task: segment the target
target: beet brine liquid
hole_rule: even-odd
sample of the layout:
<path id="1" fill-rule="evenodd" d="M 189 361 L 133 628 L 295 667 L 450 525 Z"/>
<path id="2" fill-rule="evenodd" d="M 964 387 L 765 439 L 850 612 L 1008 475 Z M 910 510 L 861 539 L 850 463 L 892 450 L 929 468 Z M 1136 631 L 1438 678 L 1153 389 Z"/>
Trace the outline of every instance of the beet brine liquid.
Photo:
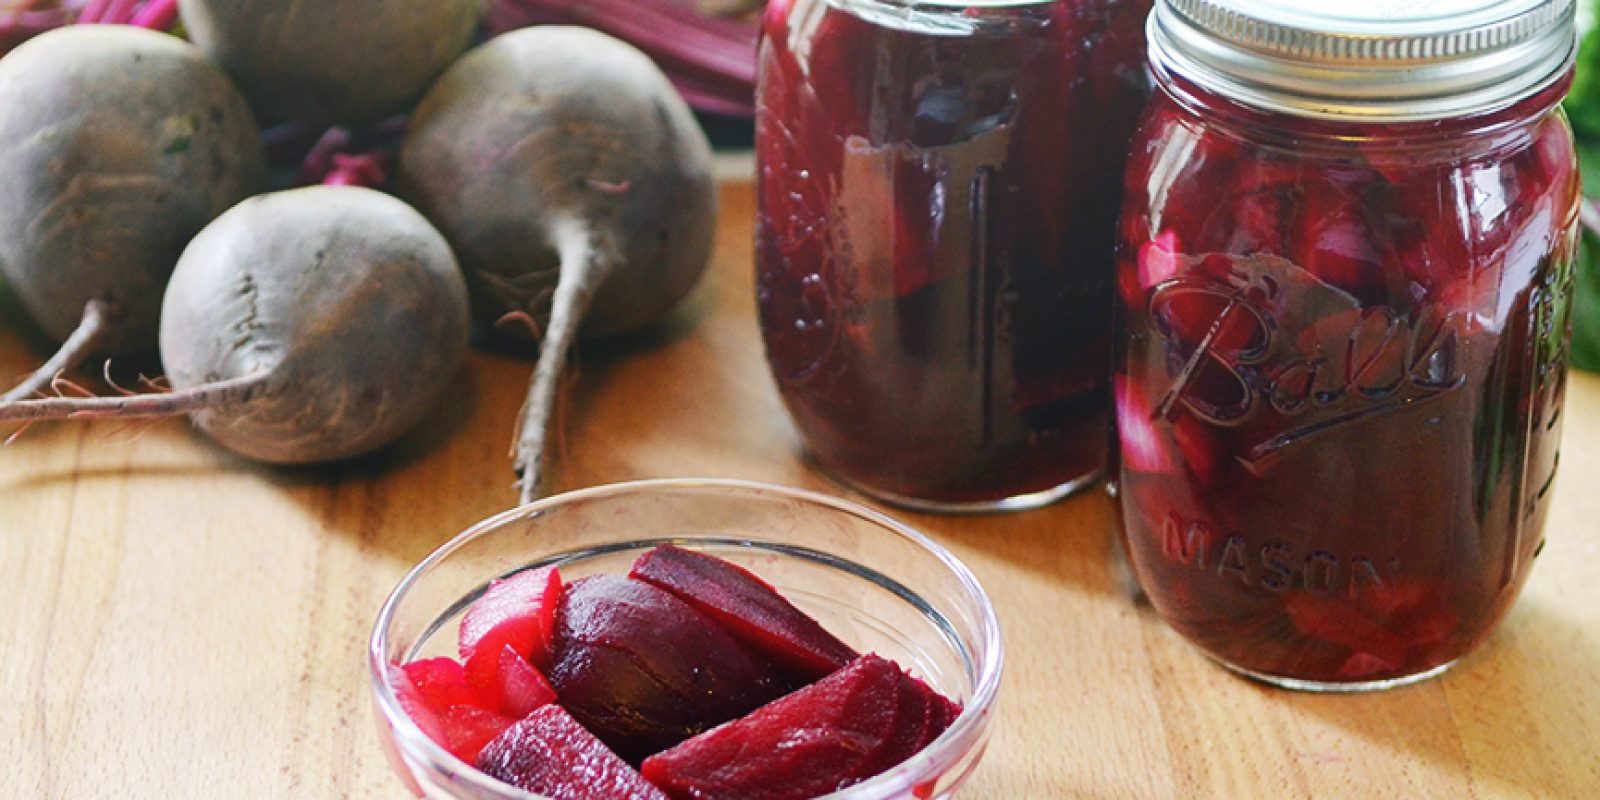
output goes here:
<path id="1" fill-rule="evenodd" d="M 1334 12 L 1312 0 L 1160 0 L 1151 21 L 1151 61 L 1160 86 L 1136 137 L 1121 232 L 1118 290 L 1121 328 L 1113 382 L 1120 446 L 1115 483 L 1134 572 L 1160 616 L 1211 656 L 1235 669 L 1284 686 L 1323 690 L 1382 688 L 1436 674 L 1484 640 L 1515 599 L 1539 550 L 1560 437 L 1577 219 L 1578 183 L 1571 133 L 1558 104 L 1570 79 L 1574 37 L 1570 1 L 1448 0 L 1404 9 L 1353 0 Z"/>
<path id="2" fill-rule="evenodd" d="M 1142 27 L 1150 2 L 1099 0 L 1052 2 L 942 3 L 877 0 L 775 0 L 765 19 L 757 129 L 759 171 L 758 290 L 761 322 L 772 372 L 813 458 L 828 473 L 872 495 L 926 509 L 1022 508 L 1063 496 L 1101 472 L 1105 464 L 1115 226 L 1128 143 L 1149 90 Z"/>

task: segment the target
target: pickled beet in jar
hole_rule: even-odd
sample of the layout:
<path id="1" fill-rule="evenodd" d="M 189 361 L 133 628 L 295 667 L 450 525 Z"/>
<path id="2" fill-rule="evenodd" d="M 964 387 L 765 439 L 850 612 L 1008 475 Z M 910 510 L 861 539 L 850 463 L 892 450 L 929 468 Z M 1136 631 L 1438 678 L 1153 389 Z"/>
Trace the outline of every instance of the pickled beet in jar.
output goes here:
<path id="1" fill-rule="evenodd" d="M 1437 674 L 1485 639 L 1515 599 L 1538 552 L 1560 435 L 1577 220 L 1578 182 L 1571 133 L 1558 104 L 1570 79 L 1575 37 L 1571 0 L 1437 0 L 1433 2 L 1160 0 L 1150 20 L 1151 61 L 1158 86 L 1135 140 L 1119 243 L 1119 340 L 1113 380 L 1120 449 L 1114 476 L 1127 548 L 1138 579 L 1161 617 L 1209 655 L 1236 670 L 1288 687 L 1323 690 L 1382 688 Z"/>
<path id="2" fill-rule="evenodd" d="M 1149 91 L 1142 31 L 1150 0 L 952 3 L 896 0 L 775 0 L 765 16 L 758 98 L 758 299 L 769 364 L 813 460 L 832 476 L 877 497 L 926 509 L 965 510 L 1031 506 L 1062 496 L 1102 472 L 1105 462 L 1115 235 L 1128 142 Z"/>

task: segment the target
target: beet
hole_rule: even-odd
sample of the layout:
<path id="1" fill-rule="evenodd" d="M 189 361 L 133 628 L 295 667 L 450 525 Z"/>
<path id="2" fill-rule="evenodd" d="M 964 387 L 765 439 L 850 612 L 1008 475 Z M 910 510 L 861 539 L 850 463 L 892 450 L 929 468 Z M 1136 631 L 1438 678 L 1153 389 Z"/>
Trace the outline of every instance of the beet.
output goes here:
<path id="1" fill-rule="evenodd" d="M 816 681 L 853 661 L 859 654 L 789 602 L 763 580 L 737 565 L 708 555 L 664 544 L 641 557 L 633 566 L 630 576 L 672 593 L 713 619 L 745 644 L 780 667 L 801 685 Z"/>
<path id="2" fill-rule="evenodd" d="M 556 699 L 556 693 L 538 669 L 508 645 L 495 652 L 484 647 L 467 660 L 463 670 L 465 679 L 479 698 L 479 705 L 515 719 L 519 719 Z"/>
<path id="3" fill-rule="evenodd" d="M 162 314 L 161 351 L 173 392 L 110 398 L 63 398 L 0 404 L 0 422 L 73 417 L 157 417 L 188 413 L 195 425 L 224 447 L 260 462 L 297 464 L 333 461 L 363 455 L 391 442 L 423 420 L 450 385 L 466 348 L 468 314 L 465 287 L 447 243 L 420 215 L 400 201 L 371 190 L 347 187 L 312 187 L 248 199 L 206 228 L 184 253 L 168 287 Z"/>
<path id="4" fill-rule="evenodd" d="M 769 702 L 789 689 L 774 669 L 710 619 L 680 599 L 649 584 L 614 575 L 597 575 L 569 584 L 558 605 L 552 664 L 548 674 L 566 711 L 625 759 L 633 763 Z"/>
<path id="5" fill-rule="evenodd" d="M 267 118 L 319 125 L 372 122 L 405 111 L 468 46 L 482 16 L 482 0 L 317 0 L 294 2 L 251 0 L 179 0 L 180 15 L 191 38 L 237 80 L 245 93 Z"/>
<path id="6" fill-rule="evenodd" d="M 924 684 L 909 679 L 894 663 L 869 654 L 832 675 L 741 718 L 645 760 L 641 771 L 650 781 L 678 800 L 806 800 L 835 792 L 880 774 L 921 749 L 931 726 L 944 721 L 944 710 Z M 927 695 L 906 700 L 905 692 Z"/>
<path id="7" fill-rule="evenodd" d="M 540 669 L 548 666 L 555 611 L 563 585 L 560 574 L 554 567 L 522 572 L 505 579 L 494 581 L 481 597 L 464 614 L 458 633 L 458 648 L 462 660 L 470 662 L 481 644 L 497 653 L 500 647 L 508 646 Z"/>
<path id="8" fill-rule="evenodd" d="M 244 198 L 266 187 L 266 160 L 249 107 L 229 80 L 195 48 L 172 36 L 123 26 L 73 26 L 42 34 L 0 60 L 0 272 L 45 334 L 63 345 L 56 357 L 3 399 L 21 400 L 47 389 L 58 374 L 81 365 L 87 358 L 155 350 L 163 290 L 185 245 L 210 221 Z"/>
<path id="9" fill-rule="evenodd" d="M 662 317 L 688 293 L 707 266 L 716 220 L 716 195 L 709 144 L 685 104 L 659 69 L 633 46 L 591 30 L 560 26 L 541 26 L 498 36 L 463 57 L 431 89 L 414 114 L 401 154 L 397 189 L 437 225 L 455 248 L 470 282 L 477 318 L 512 336 L 542 340 L 540 359 L 521 422 L 517 458 L 525 502 L 537 496 L 548 424 L 559 378 L 581 321 L 585 335 L 603 335 L 637 329 Z"/>
<path id="10" fill-rule="evenodd" d="M 541 709 L 510 728 L 484 748 L 475 762 L 479 770 L 503 782 L 552 800 L 668 800 L 665 796 L 558 706 L 551 705 Z"/>

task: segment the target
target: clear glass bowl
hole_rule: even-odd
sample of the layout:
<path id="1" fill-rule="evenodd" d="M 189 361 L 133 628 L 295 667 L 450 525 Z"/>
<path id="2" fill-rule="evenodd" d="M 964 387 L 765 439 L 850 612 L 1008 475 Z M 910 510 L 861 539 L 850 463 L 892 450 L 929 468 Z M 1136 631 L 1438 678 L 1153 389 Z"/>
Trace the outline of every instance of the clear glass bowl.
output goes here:
<path id="1" fill-rule="evenodd" d="M 380 737 L 399 775 L 420 798 L 538 798 L 481 774 L 434 743 L 406 716 L 385 676 L 392 664 L 454 653 L 460 616 L 493 580 L 527 569 L 558 564 L 566 580 L 603 572 L 625 574 L 638 555 L 667 541 L 727 559 L 757 573 L 835 634 L 858 649 L 892 659 L 965 707 L 946 733 L 915 757 L 878 777 L 827 797 L 831 800 L 949 797 L 971 773 L 986 747 L 1002 670 L 1002 642 L 993 606 L 972 573 L 948 551 L 911 528 L 867 508 L 814 493 L 744 482 L 712 480 L 675 480 L 617 484 L 554 497 L 481 522 L 429 556 L 402 580 L 380 611 L 370 643 L 369 664 Z"/>

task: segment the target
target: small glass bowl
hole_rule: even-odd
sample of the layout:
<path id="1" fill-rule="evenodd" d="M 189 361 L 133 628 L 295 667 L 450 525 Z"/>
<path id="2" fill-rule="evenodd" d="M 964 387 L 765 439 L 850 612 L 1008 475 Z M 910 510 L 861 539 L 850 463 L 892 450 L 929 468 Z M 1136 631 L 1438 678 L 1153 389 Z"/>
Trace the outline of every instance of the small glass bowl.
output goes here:
<path id="1" fill-rule="evenodd" d="M 639 554 L 668 542 L 732 561 L 758 574 L 833 633 L 856 648 L 892 659 L 964 706 L 964 712 L 942 736 L 913 758 L 876 778 L 827 796 L 831 800 L 949 797 L 971 773 L 986 746 L 1004 659 L 995 610 L 971 571 L 946 550 L 911 528 L 869 509 L 815 493 L 745 482 L 714 480 L 670 480 L 619 484 L 561 495 L 498 516 L 474 526 L 429 556 L 403 579 L 381 609 L 371 638 L 369 664 L 380 737 L 399 775 L 418 797 L 535 800 L 540 797 L 500 783 L 450 755 L 425 735 L 403 711 L 386 677 L 392 665 L 440 655 L 454 656 L 459 618 L 493 580 L 527 569 L 557 564 L 567 581 L 602 572 L 625 574 Z"/>

